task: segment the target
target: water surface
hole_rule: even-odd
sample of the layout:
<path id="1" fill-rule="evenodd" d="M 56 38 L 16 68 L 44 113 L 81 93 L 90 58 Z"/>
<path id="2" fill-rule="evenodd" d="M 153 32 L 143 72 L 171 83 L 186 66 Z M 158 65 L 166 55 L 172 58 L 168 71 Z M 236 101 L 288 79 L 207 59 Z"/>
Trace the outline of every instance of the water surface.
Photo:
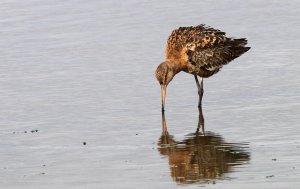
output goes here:
<path id="1" fill-rule="evenodd" d="M 0 86 L 0 188 L 190 188 L 296 188 L 300 187 L 300 144 L 299 137 L 300 91 L 299 58 L 300 4 L 296 1 L 263 1 L 253 0 L 245 2 L 237 1 L 136 1 L 41 1 L 30 0 L 26 1 L 0 1 L 0 57 L 1 61 Z M 157 65 L 164 60 L 164 50 L 167 37 L 176 27 L 195 25 L 204 23 L 227 32 L 227 36 L 248 37 L 251 50 L 227 66 L 215 76 L 204 80 L 203 112 L 205 119 L 205 136 L 195 134 L 198 125 L 197 90 L 193 76 L 183 73 L 177 75 L 167 89 L 166 116 L 169 136 L 162 137 L 162 127 L 160 87 L 154 77 L 154 71 Z M 173 145 L 165 146 L 162 139 Z"/>

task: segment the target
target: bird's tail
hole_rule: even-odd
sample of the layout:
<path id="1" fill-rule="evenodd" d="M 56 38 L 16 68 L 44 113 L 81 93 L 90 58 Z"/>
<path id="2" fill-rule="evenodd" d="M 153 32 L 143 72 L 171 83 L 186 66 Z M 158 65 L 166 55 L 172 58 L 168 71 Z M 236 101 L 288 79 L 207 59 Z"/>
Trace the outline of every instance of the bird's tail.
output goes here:
<path id="1" fill-rule="evenodd" d="M 233 39 L 230 41 L 230 45 L 234 53 L 234 56 L 237 57 L 238 57 L 249 50 L 252 47 L 246 47 L 247 43 L 247 39 L 245 38 L 242 38 L 238 39 Z"/>

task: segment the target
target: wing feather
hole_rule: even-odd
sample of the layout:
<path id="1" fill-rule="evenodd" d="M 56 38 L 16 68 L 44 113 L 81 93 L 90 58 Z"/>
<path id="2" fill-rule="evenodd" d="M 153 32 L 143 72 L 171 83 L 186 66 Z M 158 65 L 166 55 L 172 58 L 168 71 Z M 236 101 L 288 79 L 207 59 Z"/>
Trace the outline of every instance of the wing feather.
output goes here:
<path id="1" fill-rule="evenodd" d="M 217 70 L 221 68 L 225 65 L 227 64 L 234 59 L 238 57 L 250 49 L 250 47 L 244 47 L 247 43 L 246 39 L 240 40 L 242 39 L 231 39 L 227 38 L 229 42 L 225 42 L 222 44 L 216 44 L 212 46 L 204 48 L 197 48 L 193 51 L 191 50 L 187 52 L 188 58 L 191 63 L 196 66 L 200 68 L 201 67 L 206 69 L 207 70 L 212 71 Z"/>
<path id="2" fill-rule="evenodd" d="M 213 28 L 209 26 L 201 25 L 193 27 L 181 27 L 173 31 L 169 37 L 167 43 L 166 54 L 166 58 L 169 59 L 180 60 L 185 62 L 186 61 L 199 68 L 205 69 L 209 71 L 217 71 L 224 65 L 228 63 L 232 60 L 238 57 L 250 49 L 250 47 L 246 47 L 248 41 L 244 38 L 238 39 L 229 38 L 225 36 L 225 32 Z"/>

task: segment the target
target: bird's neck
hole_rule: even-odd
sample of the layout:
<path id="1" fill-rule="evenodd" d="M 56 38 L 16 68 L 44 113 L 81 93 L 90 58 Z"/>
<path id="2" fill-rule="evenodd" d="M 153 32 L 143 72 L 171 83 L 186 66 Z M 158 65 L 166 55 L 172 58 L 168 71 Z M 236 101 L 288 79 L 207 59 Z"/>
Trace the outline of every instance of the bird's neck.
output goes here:
<path id="1" fill-rule="evenodd" d="M 184 70 L 184 66 L 178 61 L 174 60 L 166 60 L 166 62 L 165 62 L 168 66 L 168 67 L 172 68 L 172 69 L 174 72 L 176 74 L 183 70 Z"/>

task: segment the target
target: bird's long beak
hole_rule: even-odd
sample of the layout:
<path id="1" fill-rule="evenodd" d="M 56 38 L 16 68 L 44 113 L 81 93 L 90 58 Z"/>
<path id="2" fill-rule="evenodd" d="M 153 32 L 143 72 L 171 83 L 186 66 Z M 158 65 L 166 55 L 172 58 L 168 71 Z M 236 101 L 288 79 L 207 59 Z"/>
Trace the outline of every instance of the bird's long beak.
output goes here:
<path id="1" fill-rule="evenodd" d="M 166 91 L 167 85 L 161 85 L 162 99 L 162 112 L 164 112 L 165 103 Z"/>
<path id="2" fill-rule="evenodd" d="M 167 134 L 168 136 L 167 123 L 166 125 L 166 120 L 164 112 L 162 112 L 162 135 L 166 136 Z"/>

